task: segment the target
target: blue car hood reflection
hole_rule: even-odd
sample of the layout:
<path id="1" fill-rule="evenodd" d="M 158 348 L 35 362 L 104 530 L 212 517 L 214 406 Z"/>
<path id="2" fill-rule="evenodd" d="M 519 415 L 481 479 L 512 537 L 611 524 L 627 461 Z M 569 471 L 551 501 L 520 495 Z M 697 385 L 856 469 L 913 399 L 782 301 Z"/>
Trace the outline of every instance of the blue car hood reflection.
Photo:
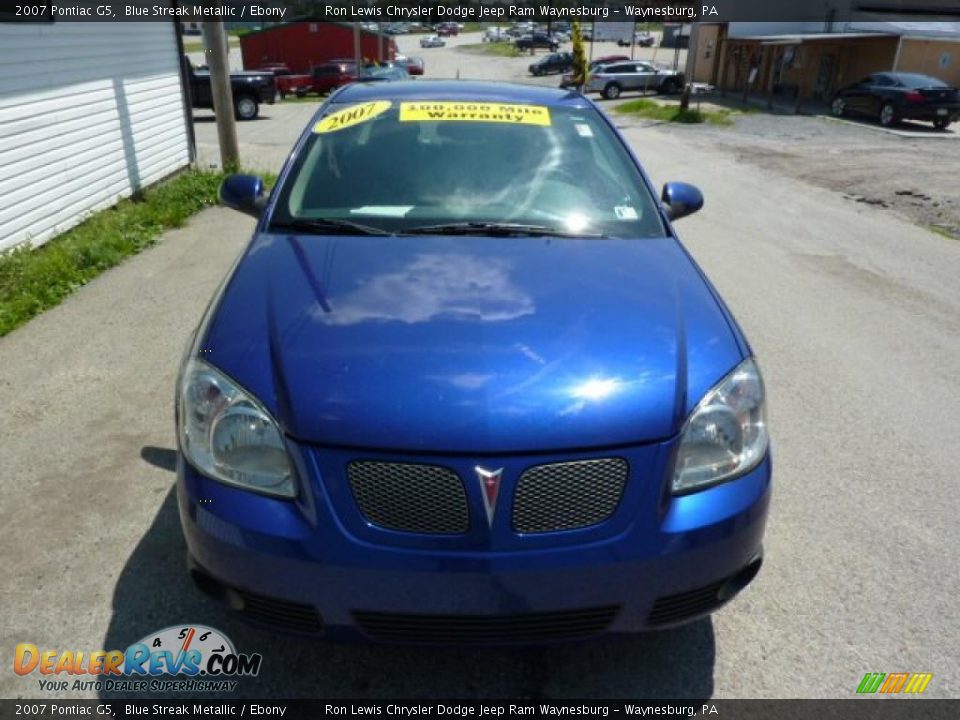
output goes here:
<path id="1" fill-rule="evenodd" d="M 457 237 L 291 236 L 263 234 L 253 242 L 224 291 L 199 346 L 200 356 L 226 372 L 260 399 L 292 438 L 323 445 L 471 453 L 565 450 L 635 443 L 672 437 L 704 393 L 744 357 L 742 341 L 696 267 L 673 238 L 629 240 Z"/>

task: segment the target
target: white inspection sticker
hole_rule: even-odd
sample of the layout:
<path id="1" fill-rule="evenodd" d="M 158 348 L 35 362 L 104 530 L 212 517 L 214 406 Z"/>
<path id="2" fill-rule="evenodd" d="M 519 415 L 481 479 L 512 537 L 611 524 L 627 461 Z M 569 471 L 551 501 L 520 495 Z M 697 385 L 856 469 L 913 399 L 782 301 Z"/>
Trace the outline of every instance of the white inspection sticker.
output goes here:
<path id="1" fill-rule="evenodd" d="M 363 206 L 358 208 L 354 208 L 350 210 L 350 214 L 357 214 L 388 217 L 403 217 L 412 210 L 414 206 Z"/>
<path id="2" fill-rule="evenodd" d="M 589 125 L 581 123 L 576 123 L 575 126 L 577 133 L 582 137 L 587 137 L 585 138 L 593 137 L 593 133 L 592 129 Z"/>
<path id="3" fill-rule="evenodd" d="M 616 206 L 614 210 L 617 218 L 621 220 L 635 220 L 639 217 L 636 211 L 632 206 Z"/>

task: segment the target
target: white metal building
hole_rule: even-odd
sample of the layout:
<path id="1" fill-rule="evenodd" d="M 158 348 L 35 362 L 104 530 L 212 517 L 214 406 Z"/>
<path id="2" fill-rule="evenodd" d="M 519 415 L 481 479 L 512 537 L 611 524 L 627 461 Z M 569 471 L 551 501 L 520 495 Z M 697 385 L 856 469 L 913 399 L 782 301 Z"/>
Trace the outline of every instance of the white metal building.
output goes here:
<path id="1" fill-rule="evenodd" d="M 93 213 L 190 164 L 191 148 L 190 131 L 181 82 L 176 24 L 172 22 L 114 23 L 78 22 L 0 23 L 0 251 L 25 243 L 40 245 Z"/>

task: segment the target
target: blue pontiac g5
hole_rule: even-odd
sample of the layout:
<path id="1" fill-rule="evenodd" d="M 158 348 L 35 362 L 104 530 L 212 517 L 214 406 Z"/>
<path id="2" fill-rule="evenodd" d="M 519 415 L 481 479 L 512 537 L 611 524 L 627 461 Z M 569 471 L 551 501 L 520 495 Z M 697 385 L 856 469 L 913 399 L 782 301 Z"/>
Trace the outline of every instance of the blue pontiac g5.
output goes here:
<path id="1" fill-rule="evenodd" d="M 223 203 L 259 218 L 255 233 L 207 310 L 185 356 L 177 381 L 178 499 L 191 573 L 201 589 L 255 623 L 299 634 L 405 643 L 537 643 L 647 630 L 691 621 L 720 607 L 751 581 L 760 569 L 771 474 L 763 383 L 749 345 L 723 302 L 677 238 L 670 222 L 701 208 L 704 199 L 690 184 L 667 183 L 659 194 L 611 123 L 589 100 L 574 92 L 498 84 L 420 81 L 346 86 L 326 101 L 300 137 L 271 192 L 254 176 L 231 176 L 220 189 Z"/>

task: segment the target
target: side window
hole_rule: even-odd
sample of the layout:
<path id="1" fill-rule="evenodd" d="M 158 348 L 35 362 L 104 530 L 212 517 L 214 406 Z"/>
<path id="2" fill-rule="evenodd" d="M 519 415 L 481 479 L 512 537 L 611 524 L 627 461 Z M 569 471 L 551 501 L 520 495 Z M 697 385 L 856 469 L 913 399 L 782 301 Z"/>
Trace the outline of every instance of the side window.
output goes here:
<path id="1" fill-rule="evenodd" d="M 893 80 L 889 76 L 881 74 L 878 74 L 871 76 L 875 85 L 887 87 L 894 85 Z"/>

